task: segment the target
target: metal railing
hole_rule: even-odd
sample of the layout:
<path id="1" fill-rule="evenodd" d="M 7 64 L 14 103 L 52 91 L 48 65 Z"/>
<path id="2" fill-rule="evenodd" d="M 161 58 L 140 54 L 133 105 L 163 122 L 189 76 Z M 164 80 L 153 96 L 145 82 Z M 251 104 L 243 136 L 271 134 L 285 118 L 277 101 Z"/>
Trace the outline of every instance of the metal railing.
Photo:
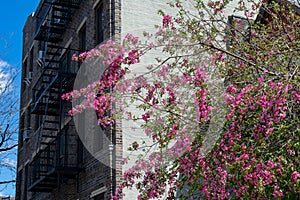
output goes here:
<path id="1" fill-rule="evenodd" d="M 42 150 L 36 154 L 29 166 L 29 188 L 32 190 L 39 187 L 50 187 L 47 189 L 55 188 L 61 176 L 68 178 L 74 177 L 74 175 L 78 173 L 79 169 L 78 152 L 78 136 L 70 134 L 66 129 L 62 129 L 55 139 L 51 140 L 47 146 Z M 46 179 L 51 177 L 51 183 Z"/>

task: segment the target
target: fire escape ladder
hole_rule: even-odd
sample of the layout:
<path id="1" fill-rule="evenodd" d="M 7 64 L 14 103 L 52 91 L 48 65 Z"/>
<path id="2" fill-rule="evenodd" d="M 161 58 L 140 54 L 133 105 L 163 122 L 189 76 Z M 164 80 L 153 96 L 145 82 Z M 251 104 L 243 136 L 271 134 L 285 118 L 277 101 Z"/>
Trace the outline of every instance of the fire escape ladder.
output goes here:
<path id="1" fill-rule="evenodd" d="M 49 100 L 48 102 L 49 97 L 45 97 L 47 98 L 46 103 L 45 109 L 44 113 L 45 112 L 43 116 L 43 120 L 41 125 L 40 127 L 38 141 L 38 149 L 39 147 L 42 151 L 45 147 L 43 149 L 43 145 L 47 145 L 47 144 L 43 139 L 42 141 L 42 136 L 45 124 L 45 121 L 47 116 L 47 112 L 49 104 Z M 49 140 L 48 143 L 50 142 Z"/>
<path id="2" fill-rule="evenodd" d="M 48 116 L 47 111 L 48 113 L 50 98 L 50 96 L 45 97 L 47 98 L 45 110 L 45 114 L 44 112 L 42 123 L 39 130 L 38 144 L 38 148 L 42 150 L 44 150 L 48 146 L 57 138 L 57 134 L 59 127 L 59 121 L 56 117 L 52 116 Z"/>
<path id="3" fill-rule="evenodd" d="M 34 114 L 45 115 L 45 111 L 47 112 L 46 114 L 52 116 L 57 116 L 59 115 L 58 111 L 60 111 L 58 109 L 60 98 L 59 94 L 57 94 L 57 89 L 52 87 L 58 79 L 59 77 L 59 73 L 56 73 L 52 71 L 50 73 L 46 73 L 46 70 L 40 77 L 38 81 L 35 85 L 33 90 L 34 90 L 33 96 L 34 104 L 31 111 Z"/>
<path id="4" fill-rule="evenodd" d="M 62 56 L 64 49 L 61 44 L 65 32 L 74 12 L 78 9 L 82 0 L 43 0 L 39 10 L 36 15 L 37 21 L 37 27 L 34 39 L 40 41 L 41 47 L 41 71 L 38 80 L 34 83 L 32 95 L 34 105 L 32 106 L 31 113 L 41 116 L 41 122 L 38 134 L 38 140 L 36 144 L 37 153 L 32 160 L 30 164 L 29 181 L 29 191 L 38 192 L 50 192 L 60 184 L 71 178 L 74 178 L 78 171 L 78 157 L 77 152 L 78 140 L 77 135 L 72 135 L 74 132 L 72 125 L 72 120 L 62 127 L 63 117 L 66 107 L 61 99 L 62 94 L 72 90 L 75 77 L 75 72 L 69 64 L 69 56 L 71 52 L 68 48 Z M 73 69 L 77 69 L 75 65 Z"/>
<path id="5" fill-rule="evenodd" d="M 55 171 L 56 140 L 54 140 L 48 145 L 47 145 L 43 151 L 38 152 L 34 159 L 30 164 L 30 169 L 29 167 L 30 172 L 29 181 L 29 186 L 28 190 L 30 191 L 41 192 L 50 192 L 55 188 L 57 187 L 57 184 L 55 175 L 53 175 L 53 171 Z"/>
<path id="6" fill-rule="evenodd" d="M 56 138 L 47 143 L 42 151 L 39 151 L 30 164 L 29 191 L 38 192 L 50 192 L 54 189 L 58 187 L 63 183 L 70 179 L 75 179 L 79 171 L 78 158 L 78 136 L 72 129 L 74 128 L 72 124 L 68 124 L 58 131 Z"/>

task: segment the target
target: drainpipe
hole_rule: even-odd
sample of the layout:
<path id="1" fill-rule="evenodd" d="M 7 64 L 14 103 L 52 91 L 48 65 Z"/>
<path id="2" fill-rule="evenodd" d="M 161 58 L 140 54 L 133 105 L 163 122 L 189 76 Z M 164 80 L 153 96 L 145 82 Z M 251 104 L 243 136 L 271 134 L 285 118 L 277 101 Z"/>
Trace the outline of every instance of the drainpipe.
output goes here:
<path id="1" fill-rule="evenodd" d="M 109 145 L 110 157 L 110 172 L 111 182 L 110 186 L 111 196 L 115 195 L 116 185 L 116 124 L 113 124 L 112 128 L 111 126 L 111 144 Z M 110 9 L 110 35 L 111 39 L 115 40 L 114 36 L 115 34 L 115 5 L 116 1 L 115 0 L 111 0 L 109 1 Z M 116 104 L 114 101 L 111 106 L 115 109 L 116 108 Z M 111 91 L 112 93 L 112 89 L 111 87 Z"/>

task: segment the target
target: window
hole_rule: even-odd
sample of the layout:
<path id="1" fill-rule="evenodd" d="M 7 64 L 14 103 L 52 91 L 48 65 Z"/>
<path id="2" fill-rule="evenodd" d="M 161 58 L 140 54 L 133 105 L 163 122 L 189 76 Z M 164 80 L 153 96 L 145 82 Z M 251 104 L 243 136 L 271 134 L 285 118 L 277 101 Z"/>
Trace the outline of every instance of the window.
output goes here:
<path id="1" fill-rule="evenodd" d="M 87 50 L 86 47 L 86 25 L 84 24 L 81 29 L 79 33 L 79 39 L 80 45 L 79 43 L 79 48 L 81 51 L 85 51 Z"/>
<path id="2" fill-rule="evenodd" d="M 93 122 L 92 127 L 92 133 L 94 138 L 93 139 L 93 151 L 94 153 L 98 152 L 103 149 L 103 135 L 105 134 L 105 130 L 102 126 L 98 125 L 98 117 L 96 113 L 95 113 L 94 117 L 91 121 Z"/>
<path id="3" fill-rule="evenodd" d="M 77 122 L 76 120 L 77 125 L 78 135 L 82 136 L 80 137 L 82 138 L 78 138 L 78 163 L 82 164 L 84 163 L 85 155 L 85 148 L 82 141 L 80 140 L 85 140 L 85 127 L 86 129 L 85 122 L 86 124 L 85 117 L 85 111 L 82 111 L 84 112 L 78 114 Z"/>
<path id="4" fill-rule="evenodd" d="M 60 66 L 61 72 L 66 73 L 68 74 L 73 73 L 73 74 L 77 72 L 78 68 L 77 70 L 76 62 L 73 62 L 72 60 L 72 56 L 71 51 L 66 51 L 64 55 L 62 57 L 60 61 Z"/>
<path id="5" fill-rule="evenodd" d="M 22 199 L 22 197 L 23 193 L 22 195 L 23 189 L 22 191 L 23 187 L 22 189 L 23 183 L 22 185 L 23 179 L 23 169 L 21 169 L 18 173 L 18 177 L 17 182 L 18 180 L 17 185 L 17 196 L 19 196 L 19 199 Z"/>
<path id="6" fill-rule="evenodd" d="M 41 126 L 43 122 L 43 116 L 41 115 L 36 114 L 35 117 L 35 126 L 34 131 L 37 131 Z"/>
<path id="7" fill-rule="evenodd" d="M 103 197 L 105 197 L 105 193 L 107 190 L 105 186 L 102 187 L 98 189 L 93 191 L 90 196 L 90 199 L 95 200 L 102 200 L 106 199 Z"/>
<path id="8" fill-rule="evenodd" d="M 68 127 L 66 127 L 64 131 L 62 131 L 60 136 L 59 137 L 59 161 L 60 165 L 68 165 L 68 147 L 69 143 L 68 132 Z"/>
<path id="9" fill-rule="evenodd" d="M 31 108 L 30 105 L 27 109 L 26 114 L 27 122 L 26 126 L 26 130 L 32 130 L 31 121 L 31 113 L 30 112 Z"/>
<path id="10" fill-rule="evenodd" d="M 27 200 L 27 195 L 28 179 L 28 164 L 27 166 L 26 164 L 25 169 L 21 169 L 18 173 L 18 180 L 17 185 L 18 191 L 17 189 L 18 194 L 16 194 L 20 197 L 17 199 L 23 200 Z"/>
<path id="11" fill-rule="evenodd" d="M 20 120 L 19 135 L 19 141 L 18 139 L 20 147 L 24 146 L 23 145 L 23 132 L 25 129 L 25 115 L 22 115 Z"/>
<path id="12" fill-rule="evenodd" d="M 63 166 L 64 162 L 65 146 L 65 135 L 63 134 L 61 134 L 59 138 L 59 154 L 60 164 L 62 164 Z"/>
<path id="13" fill-rule="evenodd" d="M 67 52 L 66 52 L 64 56 L 62 58 L 60 64 L 60 68 L 62 72 L 66 73 L 70 72 L 70 55 L 69 51 Z"/>
<path id="14" fill-rule="evenodd" d="M 101 4 L 96 8 L 96 39 L 98 45 L 100 43 L 103 42 L 104 38 L 104 14 L 103 3 L 99 3 Z"/>
<path id="15" fill-rule="evenodd" d="M 104 200 L 104 193 L 100 193 L 102 194 L 96 195 L 94 198 L 93 196 L 93 200 Z"/>
<path id="16" fill-rule="evenodd" d="M 33 71 L 34 63 L 33 58 L 34 60 L 34 47 L 32 47 L 32 49 L 30 51 L 30 59 L 29 68 L 29 72 L 32 72 Z M 28 74 L 25 75 L 28 76 Z"/>
<path id="17" fill-rule="evenodd" d="M 28 71 L 27 70 L 27 59 L 26 59 L 23 64 L 22 71 L 22 81 L 23 79 L 21 88 L 22 94 L 25 90 L 26 86 L 28 83 L 26 85 L 26 79 L 25 79 L 27 76 Z"/>
<path id="18" fill-rule="evenodd" d="M 28 184 L 28 165 L 26 165 L 25 168 L 24 183 L 24 195 L 23 199 L 26 200 L 27 200 L 27 196 Z"/>
<path id="19" fill-rule="evenodd" d="M 76 119 L 78 119 L 77 126 L 78 130 L 78 134 L 83 136 L 85 135 L 85 131 L 86 125 L 85 127 L 86 121 L 85 111 L 82 111 L 84 112 L 78 114 L 78 118 Z"/>
<path id="20" fill-rule="evenodd" d="M 78 141 L 78 162 L 79 164 L 83 164 L 85 160 L 85 149 L 83 144 L 81 140 L 79 138 Z"/>
<path id="21" fill-rule="evenodd" d="M 249 25 L 249 21 L 245 18 L 237 16 L 231 15 L 232 16 L 228 16 L 228 27 L 229 27 L 227 31 L 227 39 L 228 37 L 227 43 L 229 43 L 236 39 L 243 39 L 244 36 L 240 33 L 245 33 L 245 30 L 246 32 Z"/>

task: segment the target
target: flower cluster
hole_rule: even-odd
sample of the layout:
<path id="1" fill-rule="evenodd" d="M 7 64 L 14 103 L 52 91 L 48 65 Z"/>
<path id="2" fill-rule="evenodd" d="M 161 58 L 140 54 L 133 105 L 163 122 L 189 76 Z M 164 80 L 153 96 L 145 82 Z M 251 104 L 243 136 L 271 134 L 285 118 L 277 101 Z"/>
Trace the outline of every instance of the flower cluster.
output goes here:
<path id="1" fill-rule="evenodd" d="M 300 44 L 296 41 L 299 27 L 286 22 L 300 20 L 298 16 L 286 14 L 283 26 L 271 21 L 260 23 L 250 20 L 244 21 L 240 18 L 229 25 L 224 11 L 231 1 L 209 1 L 207 6 L 202 1 L 194 0 L 196 11 L 192 14 L 185 10 L 181 1 L 177 0 L 172 4 L 179 11 L 176 17 L 163 14 L 162 24 L 153 36 L 154 41 L 143 43 L 132 35 L 126 35 L 122 46 L 110 41 L 97 49 L 82 53 L 73 59 L 85 62 L 97 56 L 108 66 L 98 81 L 81 90 L 62 95 L 64 99 L 71 101 L 84 97 L 86 100 L 73 108 L 73 115 L 88 107 L 93 108 L 99 116 L 99 123 L 105 126 L 113 124 L 116 117 L 124 117 L 137 123 L 152 143 L 132 141 L 129 150 L 134 151 L 143 151 L 135 163 L 126 171 L 113 199 L 120 199 L 124 197 L 123 188 L 136 188 L 138 192 L 138 199 L 155 199 L 159 198 L 174 199 L 178 197 L 185 199 L 250 199 L 295 198 L 300 193 L 299 154 L 300 107 L 299 62 L 300 57 L 294 53 Z M 164 52 L 156 58 L 156 62 L 152 63 L 135 74 L 131 71 L 137 63 L 141 62 L 141 57 L 153 48 Z M 259 3 L 252 3 L 248 7 L 241 0 L 234 9 L 243 13 L 247 19 L 257 11 Z M 148 40 L 152 39 L 150 34 L 146 34 Z M 217 100 L 221 101 L 222 105 L 218 107 Z M 135 110 L 126 109 L 135 105 Z M 272 4 L 274 10 L 281 9 Z M 222 31 L 219 27 L 223 27 L 227 31 Z M 217 83 L 222 80 L 222 87 Z M 273 12 L 274 16 L 281 12 Z M 217 123 L 223 120 L 222 125 Z"/>
<path id="2" fill-rule="evenodd" d="M 163 16 L 163 20 L 162 21 L 163 27 L 169 27 L 172 23 L 171 19 L 172 21 L 172 16 L 168 15 L 164 15 L 166 16 Z"/>

